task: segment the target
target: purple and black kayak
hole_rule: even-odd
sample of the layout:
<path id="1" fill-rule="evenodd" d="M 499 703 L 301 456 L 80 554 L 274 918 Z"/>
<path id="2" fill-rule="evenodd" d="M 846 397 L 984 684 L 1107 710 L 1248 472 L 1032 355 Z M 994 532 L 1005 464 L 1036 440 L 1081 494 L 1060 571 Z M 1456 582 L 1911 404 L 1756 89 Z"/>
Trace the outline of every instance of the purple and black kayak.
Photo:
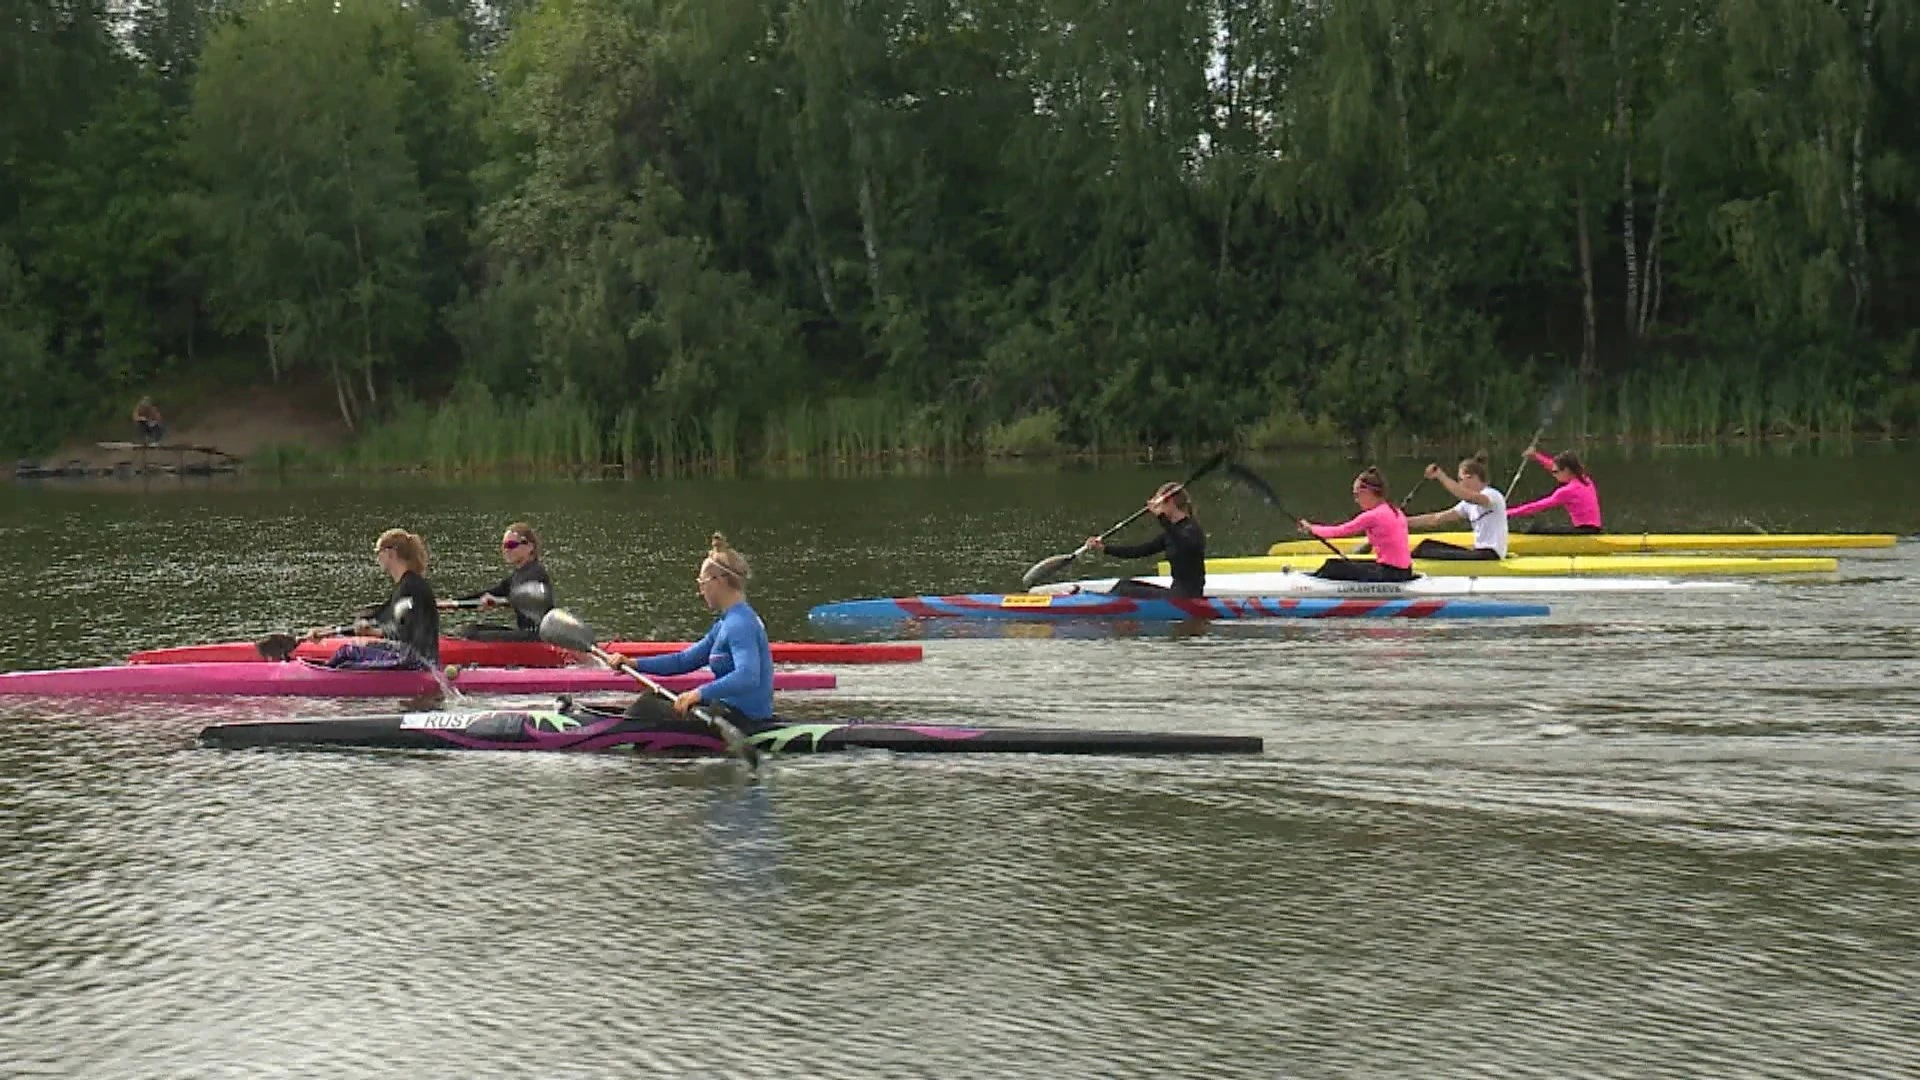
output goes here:
<path id="1" fill-rule="evenodd" d="M 626 751 L 672 757 L 725 756 L 728 749 L 708 728 L 697 722 L 674 724 L 627 719 L 621 712 L 582 704 L 555 708 L 459 712 L 448 711 L 218 723 L 202 730 L 201 741 L 217 747 L 342 746 L 400 749 L 445 749 L 562 752 Z M 789 723 L 750 736 L 750 742 L 762 753 L 784 754 L 876 749 L 912 753 L 999 753 L 1119 755 L 1260 754 L 1264 741 L 1253 736 L 869 723 Z"/>

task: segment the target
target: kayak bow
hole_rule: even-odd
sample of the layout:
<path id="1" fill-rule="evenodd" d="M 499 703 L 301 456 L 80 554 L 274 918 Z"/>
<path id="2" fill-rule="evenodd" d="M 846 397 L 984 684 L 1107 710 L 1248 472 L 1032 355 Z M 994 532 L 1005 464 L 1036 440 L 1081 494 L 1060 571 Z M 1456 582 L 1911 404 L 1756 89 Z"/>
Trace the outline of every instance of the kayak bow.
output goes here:
<path id="1" fill-rule="evenodd" d="M 559 667 L 575 663 L 579 658 L 563 649 L 537 641 L 491 641 L 441 637 L 440 660 L 447 664 L 504 667 Z M 916 662 L 922 659 L 922 646 L 906 643 L 839 644 L 804 642 L 775 642 L 770 646 L 775 663 L 818 664 L 864 664 Z M 251 642 L 233 642 L 143 650 L 130 655 L 131 664 L 173 664 L 203 662 L 268 662 Z M 686 642 L 618 641 L 605 644 L 607 650 L 634 658 L 672 653 L 688 647 Z M 318 642 L 303 643 L 293 652 L 296 659 L 326 661 L 340 645 L 372 639 L 328 638 Z"/>
<path id="2" fill-rule="evenodd" d="M 1717 553 L 1740 552 L 1848 550 L 1887 548 L 1894 546 L 1897 538 L 1891 534 L 1669 534 L 1653 533 L 1543 534 L 1513 533 L 1509 538 L 1510 555 L 1589 555 L 1703 552 Z M 1300 539 L 1276 542 L 1268 550 L 1269 555 L 1282 556 L 1321 554 L 1326 551 L 1319 540 Z M 1464 547 L 1475 546 L 1472 532 L 1413 533 L 1411 542 L 1431 539 Z M 1365 540 L 1353 536 L 1332 541 L 1341 551 L 1352 554 Z"/>
<path id="3" fill-rule="evenodd" d="M 1334 618 L 1357 617 L 1448 618 L 1537 616 L 1549 614 L 1545 604 L 1421 598 L 1252 597 L 1193 599 L 1119 597 L 1102 594 L 1055 595 L 1039 593 L 973 594 L 852 600 L 815 606 L 808 615 L 814 623 L 885 622 L 936 619 L 993 620 L 1120 620 L 1166 622 L 1285 618 Z"/>
<path id="4" fill-rule="evenodd" d="M 77 696 L 104 695 L 203 696 L 410 697 L 437 692 L 439 686 L 430 672 L 414 670 L 364 670 L 338 669 L 297 661 L 285 663 L 203 663 L 117 666 L 0 673 L 0 695 Z M 634 691 L 639 688 L 632 678 L 611 670 L 579 667 L 571 668 L 474 668 L 462 670 L 449 681 L 462 692 L 504 694 Z M 829 673 L 775 672 L 775 690 L 828 690 L 837 687 L 837 677 Z M 665 677 L 658 680 L 678 692 L 712 681 L 711 672 L 701 671 L 690 675 Z"/>
<path id="5" fill-rule="evenodd" d="M 631 720 L 614 710 L 577 705 L 570 708 L 468 712 L 421 712 L 370 716 L 217 723 L 202 730 L 201 741 L 217 747 L 311 746 L 570 752 L 622 750 L 661 756 L 715 756 L 727 753 L 720 739 L 702 723 L 668 724 Z M 1262 739 L 1248 736 L 870 723 L 788 723 L 749 737 L 756 750 L 774 754 L 821 753 L 865 748 L 915 753 L 1014 753 L 1132 755 L 1155 754 L 1257 754 L 1263 751 Z"/>
<path id="6" fill-rule="evenodd" d="M 1328 580 L 1297 572 L 1209 574 L 1206 596 L 1227 598 L 1295 596 L 1341 597 L 1356 596 L 1393 597 L 1440 597 L 1739 590 L 1751 588 L 1747 583 L 1703 580 L 1677 581 L 1647 577 L 1543 577 L 1521 576 L 1469 577 L 1420 577 L 1403 584 Z M 1104 594 L 1121 580 L 1110 578 L 1038 585 L 1031 592 L 1055 594 Z M 1164 587 L 1171 583 L 1165 576 L 1135 579 Z"/>
<path id="7" fill-rule="evenodd" d="M 1683 576 L 1688 575 L 1750 576 L 1761 575 L 1834 573 L 1839 566 L 1833 557 L 1754 557 L 1666 555 L 1582 555 L 1578 556 L 1515 556 L 1502 560 L 1413 560 L 1413 570 L 1430 577 L 1549 576 L 1582 574 Z M 1205 564 L 1209 574 L 1294 571 L 1310 573 L 1330 559 L 1332 555 L 1293 555 L 1211 559 Z M 1372 556 L 1354 556 L 1355 561 L 1372 561 Z M 1163 574 L 1169 570 L 1163 562 L 1156 568 Z"/>

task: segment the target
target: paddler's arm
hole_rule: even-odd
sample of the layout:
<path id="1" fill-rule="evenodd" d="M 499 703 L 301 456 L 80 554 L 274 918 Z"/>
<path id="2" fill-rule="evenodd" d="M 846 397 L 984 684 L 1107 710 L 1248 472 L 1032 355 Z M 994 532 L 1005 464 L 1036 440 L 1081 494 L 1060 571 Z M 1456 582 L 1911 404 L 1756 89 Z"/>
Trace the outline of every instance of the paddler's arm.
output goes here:
<path id="1" fill-rule="evenodd" d="M 1564 505 L 1571 493 L 1566 485 L 1562 485 L 1546 496 L 1517 506 L 1510 506 L 1507 511 L 1508 518 L 1529 516 L 1544 510 Z"/>
<path id="2" fill-rule="evenodd" d="M 656 676 L 686 674 L 707 666 L 713 645 L 719 632 L 719 623 L 716 622 L 706 635 L 687 648 L 675 653 L 630 660 L 634 668 L 645 674 Z"/>
<path id="3" fill-rule="evenodd" d="M 1424 474 L 1427 478 L 1437 480 L 1455 499 L 1490 509 L 1492 500 L 1482 492 L 1471 492 L 1458 481 L 1436 465 L 1429 465 Z M 1438 513 L 1452 512 L 1450 507 L 1448 511 L 1443 511 Z"/>
<path id="4" fill-rule="evenodd" d="M 1111 557 L 1123 559 L 1141 558 L 1168 550 L 1170 524 L 1164 519 L 1156 516 L 1155 520 L 1161 525 L 1161 534 L 1137 544 L 1104 544 L 1097 546 L 1096 550 L 1102 550 Z"/>
<path id="5" fill-rule="evenodd" d="M 728 651 L 733 661 L 733 668 L 729 673 L 694 689 L 701 704 L 709 704 L 756 688 L 768 680 L 768 674 L 762 668 L 760 653 L 754 642 L 745 640 L 738 634 L 730 637 Z"/>
<path id="6" fill-rule="evenodd" d="M 1537 448 L 1529 448 L 1528 454 L 1531 458 L 1550 473 L 1554 471 L 1555 462 L 1553 457 L 1541 451 Z"/>
<path id="7" fill-rule="evenodd" d="M 503 602 L 510 596 L 512 585 L 512 575 L 510 574 L 498 583 L 488 589 L 469 595 L 455 598 L 460 602 L 480 601 L 488 606 L 494 606 L 488 601 Z"/>
<path id="8" fill-rule="evenodd" d="M 1319 525 L 1304 521 L 1299 522 L 1303 529 L 1315 536 L 1325 539 L 1344 538 L 1364 533 L 1368 517 L 1374 511 L 1366 511 L 1338 525 Z"/>
<path id="9" fill-rule="evenodd" d="M 1454 507 L 1444 510 L 1407 517 L 1407 524 L 1410 530 L 1434 528 L 1455 522 L 1462 522 L 1465 520 Z"/>

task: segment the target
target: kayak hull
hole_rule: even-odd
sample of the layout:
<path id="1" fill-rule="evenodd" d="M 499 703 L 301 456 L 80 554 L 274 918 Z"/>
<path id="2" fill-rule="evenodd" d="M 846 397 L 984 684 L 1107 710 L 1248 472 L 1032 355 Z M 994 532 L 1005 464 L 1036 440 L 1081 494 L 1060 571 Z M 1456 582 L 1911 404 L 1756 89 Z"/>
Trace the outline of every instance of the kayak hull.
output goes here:
<path id="1" fill-rule="evenodd" d="M 203 729 L 201 741 L 216 747 L 343 746 L 417 750 L 448 749 L 535 752 L 626 752 L 677 757 L 726 755 L 722 741 L 699 723 L 665 726 L 656 722 L 629 720 L 614 710 L 577 706 L 567 709 L 400 713 L 391 715 L 220 723 Z M 761 753 L 790 754 L 876 749 L 910 753 L 1007 753 L 1127 755 L 1258 754 L 1264 750 L 1260 737 L 867 723 L 791 723 L 749 737 Z"/>
<path id="2" fill-rule="evenodd" d="M 1892 534 L 1702 534 L 1616 533 L 1573 535 L 1513 533 L 1508 540 L 1510 555 L 1588 555 L 1708 552 L 1724 553 L 1739 552 L 1855 550 L 1893 547 L 1898 538 Z M 1325 554 L 1326 548 L 1316 539 L 1295 539 L 1277 542 L 1270 547 L 1267 554 L 1277 556 Z M 1475 545 L 1472 532 L 1414 533 L 1413 542 L 1430 539 L 1469 548 Z M 1361 537 L 1333 539 L 1332 543 L 1350 555 L 1365 542 Z"/>
<path id="3" fill-rule="evenodd" d="M 1038 621 L 1061 620 L 1112 620 L 1162 622 L 1288 618 L 1451 618 L 1539 616 L 1549 613 L 1545 604 L 1427 598 L 1252 597 L 1189 599 L 1120 597 L 1101 594 L 1055 595 L 1025 592 L 1021 594 L 972 594 L 852 600 L 816 606 L 808 615 L 814 623 L 847 623 L 945 619 Z"/>
<path id="4" fill-rule="evenodd" d="M 1696 575 L 1747 576 L 1833 573 L 1839 566 L 1833 557 L 1772 557 L 1657 555 L 1583 555 L 1579 556 L 1515 556 L 1502 560 L 1413 560 L 1413 570 L 1428 577 L 1616 575 L 1688 576 Z M 1310 573 L 1335 556 L 1323 555 L 1272 556 L 1209 559 L 1205 565 L 1209 575 L 1292 571 Z M 1372 561 L 1371 556 L 1354 556 L 1355 561 Z M 1166 563 L 1159 564 L 1161 574 L 1169 571 Z"/>
<path id="5" fill-rule="evenodd" d="M 202 696 L 409 697 L 439 692 L 438 682 L 426 671 L 376 670 L 342 670 L 297 661 L 284 663 L 212 663 L 112 666 L 0 674 L 0 695 L 72 696 L 103 695 Z M 574 666 L 570 668 L 472 668 L 461 671 L 449 681 L 461 692 L 503 694 L 633 691 L 639 684 L 617 671 Z M 838 679 L 830 673 L 775 672 L 775 690 L 833 690 Z M 659 677 L 656 681 L 676 692 L 711 682 L 711 672 L 702 671 L 688 675 Z"/>
<path id="6" fill-rule="evenodd" d="M 1746 583 L 1723 581 L 1677 581 L 1647 577 L 1423 577 L 1404 583 L 1331 581 L 1296 572 L 1210 574 L 1206 584 L 1206 596 L 1228 598 L 1279 596 L 1361 597 L 1449 597 L 1642 592 L 1725 591 L 1751 588 Z M 1029 591 L 1049 594 L 1106 593 L 1121 579 L 1108 578 L 1039 585 Z M 1135 579 L 1160 586 L 1170 585 L 1168 576 Z"/>
<path id="7" fill-rule="evenodd" d="M 500 667 L 562 667 L 579 662 L 579 655 L 542 642 L 486 641 L 442 637 L 439 653 L 443 664 Z M 916 662 L 923 658 L 922 645 L 903 643 L 841 644 L 803 642 L 775 642 L 770 646 L 775 663 L 818 664 L 864 664 Z M 138 651 L 128 658 L 131 664 L 171 664 L 213 662 L 268 663 L 251 642 L 229 642 Z M 635 658 L 671 653 L 686 648 L 689 642 L 616 641 L 605 644 L 607 650 Z M 343 644 L 372 640 L 342 637 L 300 644 L 293 655 L 299 659 L 324 662 Z"/>

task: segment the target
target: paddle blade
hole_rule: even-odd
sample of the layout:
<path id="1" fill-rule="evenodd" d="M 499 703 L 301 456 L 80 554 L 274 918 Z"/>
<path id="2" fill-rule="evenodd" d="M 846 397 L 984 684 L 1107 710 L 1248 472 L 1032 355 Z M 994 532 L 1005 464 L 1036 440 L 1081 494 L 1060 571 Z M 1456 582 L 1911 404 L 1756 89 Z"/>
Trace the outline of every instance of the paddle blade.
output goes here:
<path id="1" fill-rule="evenodd" d="M 1277 493 L 1267 481 L 1239 462 L 1234 462 L 1226 466 L 1227 476 L 1253 493 L 1268 505 L 1286 514 L 1279 500 Z"/>
<path id="2" fill-rule="evenodd" d="M 1052 576 L 1071 563 L 1079 556 L 1080 550 L 1072 552 L 1054 555 L 1040 561 L 1030 568 L 1022 577 L 1023 586 L 1030 587 L 1042 580 Z"/>
<path id="3" fill-rule="evenodd" d="M 590 626 L 563 609 L 552 608 L 541 618 L 538 632 L 542 641 L 576 652 L 592 652 L 596 644 L 594 634 Z"/>
<path id="4" fill-rule="evenodd" d="M 509 603 L 517 614 L 536 621 L 543 619 L 546 614 L 553 609 L 553 596 L 551 587 L 543 582 L 524 582 L 513 587 L 509 594 Z"/>
<path id="5" fill-rule="evenodd" d="M 266 660 L 280 662 L 290 660 L 301 639 L 290 633 L 273 633 L 255 642 L 256 651 Z"/>

